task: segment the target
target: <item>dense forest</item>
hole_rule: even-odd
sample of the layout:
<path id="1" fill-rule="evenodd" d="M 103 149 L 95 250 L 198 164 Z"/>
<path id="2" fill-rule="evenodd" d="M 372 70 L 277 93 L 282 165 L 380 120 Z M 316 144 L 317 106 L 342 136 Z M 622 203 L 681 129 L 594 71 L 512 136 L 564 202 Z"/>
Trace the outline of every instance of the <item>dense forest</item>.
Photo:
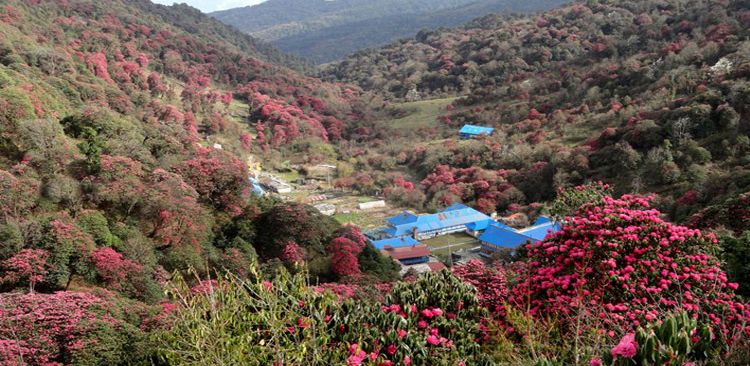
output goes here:
<path id="1" fill-rule="evenodd" d="M 0 362 L 8 366 L 115 365 L 421 365 L 626 366 L 746 365 L 750 355 L 750 275 L 750 109 L 750 0 L 581 1 L 536 15 L 487 15 L 459 28 L 420 31 L 415 38 L 355 54 L 312 75 L 311 66 L 186 5 L 160 6 L 145 0 L 9 0 L 0 5 Z M 395 209 L 435 212 L 459 201 L 523 228 L 545 213 L 562 226 L 541 240 L 480 260 L 444 263 L 448 268 L 418 275 L 376 249 L 363 229 L 282 194 L 254 195 L 248 171 L 259 160 L 267 171 L 281 176 L 320 165 L 335 166 L 328 193 L 382 198 Z M 457 131 L 465 123 L 495 127 L 493 135 L 461 140 Z"/>
<path id="2" fill-rule="evenodd" d="M 400 38 L 412 36 L 421 29 L 458 26 L 480 16 L 495 12 L 511 13 L 520 12 L 533 12 L 547 9 L 566 2 L 562 0 L 531 1 L 493 0 L 342 0 L 333 1 L 316 0 L 269 0 L 257 5 L 216 12 L 210 15 L 221 21 L 230 24 L 255 37 L 270 42 L 283 51 L 300 56 L 318 63 L 334 61 L 360 49 L 383 45 Z"/>

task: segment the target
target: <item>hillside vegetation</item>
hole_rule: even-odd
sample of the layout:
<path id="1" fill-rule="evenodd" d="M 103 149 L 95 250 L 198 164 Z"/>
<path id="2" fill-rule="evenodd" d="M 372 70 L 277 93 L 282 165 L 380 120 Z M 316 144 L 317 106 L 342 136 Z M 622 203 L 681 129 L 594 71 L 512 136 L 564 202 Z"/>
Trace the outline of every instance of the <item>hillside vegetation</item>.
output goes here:
<path id="1" fill-rule="evenodd" d="M 251 195 L 245 160 L 253 153 L 303 140 L 296 150 L 304 155 L 311 144 L 325 146 L 367 123 L 371 110 L 355 90 L 309 78 L 280 64 L 295 63 L 293 59 L 184 5 L 165 7 L 145 1 L 17 1 L 0 5 L 0 289 L 0 364 L 139 364 L 152 355 L 141 344 L 147 331 L 157 324 L 166 284 L 175 273 L 202 277 L 230 273 L 245 277 L 257 261 L 268 274 L 306 260 L 309 273 L 322 283 L 356 275 L 383 281 L 395 278 L 397 266 L 369 245 L 357 228 L 343 226 L 309 207 Z M 267 141 L 262 134 L 268 124 Z"/>
<path id="2" fill-rule="evenodd" d="M 620 192 L 659 192 L 659 204 L 680 221 L 704 207 L 749 190 L 750 113 L 748 109 L 750 60 L 750 3 L 746 1 L 605 1 L 580 3 L 553 10 L 540 16 L 515 18 L 492 15 L 474 21 L 464 28 L 421 32 L 415 37 L 376 50 L 362 51 L 322 71 L 325 79 L 354 83 L 391 101 L 460 97 L 441 114 L 434 130 L 421 130 L 422 140 L 454 135 L 464 122 L 498 127 L 496 135 L 481 142 L 463 142 L 454 146 L 429 148 L 423 156 L 407 152 L 407 166 L 421 178 L 444 164 L 443 171 L 473 168 L 497 172 L 522 191 L 513 198 L 484 197 L 498 202 L 526 204 L 549 199 L 555 188 L 578 184 L 590 178 L 608 181 Z M 475 196 L 461 189 L 443 191 L 432 186 L 428 187 L 445 200 Z"/>
<path id="3" fill-rule="evenodd" d="M 281 50 L 321 63 L 337 60 L 360 49 L 382 45 L 400 38 L 410 36 L 424 28 L 432 28 L 458 26 L 475 18 L 493 12 L 532 12 L 546 9 L 565 2 L 561 0 L 547 1 L 483 0 L 378 0 L 374 1 L 354 0 L 327 1 L 323 0 L 270 0 L 257 5 L 216 12 L 211 15 L 223 22 L 230 24 L 251 35 L 272 43 Z"/>

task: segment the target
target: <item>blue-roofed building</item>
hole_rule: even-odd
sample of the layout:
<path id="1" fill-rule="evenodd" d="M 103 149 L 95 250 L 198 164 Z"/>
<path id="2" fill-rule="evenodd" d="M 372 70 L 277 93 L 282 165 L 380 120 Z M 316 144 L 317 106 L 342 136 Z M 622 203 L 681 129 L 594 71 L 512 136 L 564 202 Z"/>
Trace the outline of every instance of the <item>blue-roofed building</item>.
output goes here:
<path id="1" fill-rule="evenodd" d="M 538 221 L 532 226 L 524 229 L 518 230 L 518 232 L 534 239 L 537 241 L 543 241 L 550 232 L 554 233 L 561 230 L 561 224 L 550 220 L 544 221 Z"/>
<path id="2" fill-rule="evenodd" d="M 438 236 L 459 232 L 467 232 L 472 235 L 488 228 L 494 221 L 488 216 L 476 210 L 462 204 L 455 204 L 438 213 L 429 215 L 417 215 L 411 212 L 407 211 L 387 219 L 389 227 L 384 230 L 384 233 L 391 238 L 397 238 L 409 236 L 417 240 L 423 240 Z"/>
<path id="3" fill-rule="evenodd" d="M 517 230 L 502 224 L 493 224 L 478 238 L 481 242 L 482 252 L 483 255 L 489 255 L 501 249 L 515 249 L 525 244 L 543 241 L 548 234 L 557 232 L 561 230 L 561 224 L 546 217 L 540 217 L 533 226 L 523 229 Z"/>
<path id="4" fill-rule="evenodd" d="M 486 135 L 490 135 L 494 132 L 494 128 L 481 126 L 472 125 L 466 124 L 459 130 L 459 135 L 461 139 L 470 139 L 476 137 L 484 136 Z"/>
<path id="5" fill-rule="evenodd" d="M 413 238 L 408 236 L 405 237 L 393 238 L 378 240 L 371 241 L 374 247 L 379 250 L 382 250 L 388 247 L 393 248 L 398 248 L 415 246 L 420 244 L 420 242 Z"/>

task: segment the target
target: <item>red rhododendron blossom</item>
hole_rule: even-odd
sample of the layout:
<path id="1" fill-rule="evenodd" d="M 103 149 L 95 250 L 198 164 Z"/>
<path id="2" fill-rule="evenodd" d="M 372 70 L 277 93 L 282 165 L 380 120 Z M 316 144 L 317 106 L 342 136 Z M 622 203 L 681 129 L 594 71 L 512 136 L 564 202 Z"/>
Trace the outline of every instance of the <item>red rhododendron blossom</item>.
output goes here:
<path id="1" fill-rule="evenodd" d="M 357 256 L 362 251 L 363 246 L 343 236 L 334 239 L 328 246 L 328 252 L 332 254 L 331 263 L 332 269 L 335 274 L 341 277 L 350 276 L 355 276 L 361 273 Z"/>
<path id="2" fill-rule="evenodd" d="M 304 253 L 301 247 L 297 243 L 293 242 L 289 242 L 284 246 L 282 256 L 282 260 L 286 262 L 294 265 L 302 263 L 304 260 Z"/>
<path id="3" fill-rule="evenodd" d="M 663 220 L 659 211 L 650 208 L 650 197 L 628 196 L 617 199 L 605 196 L 600 203 L 584 205 L 559 233 L 548 237 L 546 241 L 528 247 L 527 274 L 515 288 L 511 301 L 518 303 L 530 301 L 531 313 L 539 316 L 556 315 L 564 321 L 574 321 L 579 316 L 587 316 L 599 322 L 595 327 L 611 330 L 634 329 L 640 324 L 659 318 L 668 311 L 685 310 L 695 317 L 710 323 L 720 337 L 729 342 L 742 330 L 747 311 L 744 305 L 735 301 L 735 295 L 725 273 L 721 270 L 719 260 L 711 254 L 717 251 L 715 237 L 703 235 L 700 231 L 674 225 Z"/>
<path id="4" fill-rule="evenodd" d="M 492 266 L 486 266 L 481 260 L 470 260 L 469 262 L 453 267 L 453 273 L 464 281 L 474 286 L 477 290 L 477 297 L 479 298 L 481 305 L 487 308 L 492 312 L 499 315 L 504 315 L 503 303 L 507 301 L 508 293 L 506 274 L 504 269 L 500 265 Z"/>
<path id="5" fill-rule="evenodd" d="M 614 347 L 611 352 L 614 358 L 621 357 L 631 359 L 636 356 L 638 344 L 635 339 L 635 335 L 632 333 L 628 333 L 621 339 L 617 346 Z"/>
<path id="6" fill-rule="evenodd" d="M 92 261 L 96 269 L 98 276 L 112 288 L 119 290 L 126 279 L 130 276 L 142 271 L 144 267 L 136 262 L 125 258 L 119 253 L 110 248 L 101 248 L 93 252 L 91 256 Z"/>
<path id="7" fill-rule="evenodd" d="M 29 290 L 33 291 L 35 284 L 42 281 L 47 273 L 47 260 L 50 253 L 44 250 L 24 249 L 19 252 L 12 257 L 5 260 L 0 267 L 3 274 L 0 278 L 0 283 L 17 283 L 21 281 L 27 281 L 29 285 Z"/>
<path id="8" fill-rule="evenodd" d="M 431 345 L 438 345 L 440 344 L 440 340 L 437 336 L 433 335 L 429 335 L 426 339 L 427 343 Z"/>

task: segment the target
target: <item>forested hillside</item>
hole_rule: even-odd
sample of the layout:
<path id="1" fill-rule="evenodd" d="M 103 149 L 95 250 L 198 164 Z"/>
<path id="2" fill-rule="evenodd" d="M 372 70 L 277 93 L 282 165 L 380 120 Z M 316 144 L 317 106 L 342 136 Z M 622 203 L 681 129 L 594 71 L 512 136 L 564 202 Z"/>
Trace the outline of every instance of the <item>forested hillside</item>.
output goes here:
<path id="1" fill-rule="evenodd" d="M 358 126 L 343 121 L 366 123 L 369 110 L 356 91 L 341 85 L 326 84 L 271 62 L 285 63 L 292 60 L 270 47 L 240 34 L 187 6 L 163 7 L 144 1 L 6 1 L 0 8 L 0 241 L 0 288 L 3 292 L 26 287 L 32 294 L 22 299 L 0 296 L 0 339 L 15 339 L 18 329 L 7 326 L 9 306 L 34 306 L 40 302 L 55 304 L 48 310 L 70 306 L 86 318 L 102 307 L 111 310 L 112 323 L 99 324 L 114 337 L 137 337 L 144 317 L 132 314 L 164 299 L 163 286 L 173 273 L 193 272 L 201 276 L 224 272 L 247 273 L 253 260 L 269 261 L 268 270 L 308 259 L 312 273 L 323 283 L 353 273 L 375 273 L 383 279 L 393 277 L 394 264 L 366 244 L 356 228 L 346 227 L 308 207 L 252 196 L 247 176 L 246 158 L 252 150 L 303 139 L 321 144 L 340 139 Z M 80 354 L 66 339 L 84 330 L 79 318 L 65 314 L 66 325 L 35 330 L 34 341 L 21 346 L 40 360 L 77 364 L 76 357 L 90 358 L 92 364 L 124 364 L 144 355 L 117 347 L 136 347 L 136 343 L 113 339 L 100 354 Z M 329 241 L 340 240 L 358 251 L 332 253 Z M 347 256 L 346 266 L 330 265 L 340 255 Z M 263 125 L 268 124 L 268 142 L 262 137 Z M 355 256 L 362 251 L 361 267 Z"/>
<path id="2" fill-rule="evenodd" d="M 500 131 L 482 143 L 469 142 L 450 147 L 427 147 L 425 157 L 407 153 L 410 166 L 424 177 L 431 173 L 428 197 L 463 196 L 464 200 L 483 196 L 435 189 L 436 179 L 448 173 L 452 177 L 467 176 L 459 170 L 469 168 L 496 171 L 521 190 L 486 196 L 503 207 L 512 202 L 528 203 L 548 200 L 555 188 L 600 178 L 613 184 L 619 192 L 659 192 L 661 205 L 679 221 L 703 208 L 750 190 L 748 153 L 750 146 L 749 74 L 750 70 L 750 3 L 744 0 L 728 1 L 614 1 L 581 3 L 556 9 L 540 16 L 515 18 L 492 15 L 477 20 L 461 29 L 420 32 L 416 37 L 380 49 L 360 52 L 323 70 L 324 78 L 357 84 L 392 101 L 458 97 L 440 111 L 438 129 L 425 128 L 420 132 L 440 136 L 453 135 L 464 122 L 495 127 Z"/>
<path id="3" fill-rule="evenodd" d="M 547 9 L 565 2 L 563 0 L 543 1 L 489 0 L 378 0 L 374 1 L 352 0 L 327 1 L 323 0 L 270 0 L 257 5 L 211 13 L 214 17 L 253 36 L 270 42 L 284 51 L 321 63 L 339 59 L 360 49 L 382 45 L 397 39 L 413 35 L 421 29 L 458 26 L 475 18 L 493 12 L 532 12 Z"/>

